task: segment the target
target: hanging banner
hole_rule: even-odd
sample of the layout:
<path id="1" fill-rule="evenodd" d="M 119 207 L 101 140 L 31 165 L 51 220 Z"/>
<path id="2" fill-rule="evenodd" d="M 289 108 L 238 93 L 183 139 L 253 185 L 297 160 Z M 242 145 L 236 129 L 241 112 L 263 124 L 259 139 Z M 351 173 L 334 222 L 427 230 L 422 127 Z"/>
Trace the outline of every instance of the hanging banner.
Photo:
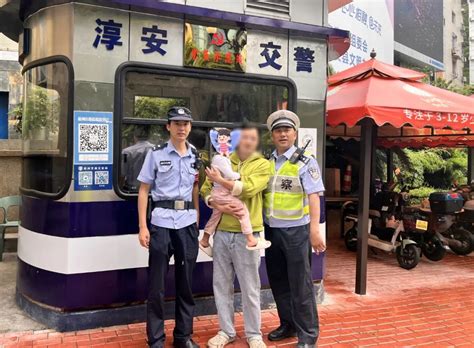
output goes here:
<path id="1" fill-rule="evenodd" d="M 222 28 L 198 25 L 186 23 L 184 39 L 185 43 L 184 54 L 184 65 L 189 67 L 237 71 L 241 72 L 245 72 L 246 68 L 246 53 L 247 33 L 245 29 L 239 28 Z"/>

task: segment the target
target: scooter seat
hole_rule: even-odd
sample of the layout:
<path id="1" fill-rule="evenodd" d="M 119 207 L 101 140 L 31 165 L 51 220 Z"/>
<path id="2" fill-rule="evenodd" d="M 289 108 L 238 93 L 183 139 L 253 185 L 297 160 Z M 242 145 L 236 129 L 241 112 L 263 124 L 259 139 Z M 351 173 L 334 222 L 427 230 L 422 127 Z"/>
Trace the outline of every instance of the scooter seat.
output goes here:
<path id="1" fill-rule="evenodd" d="M 430 208 L 422 207 L 420 207 L 418 211 L 423 214 L 431 214 L 432 212 Z"/>
<path id="2" fill-rule="evenodd" d="M 381 217 L 381 213 L 379 211 L 375 210 L 369 210 L 369 216 L 372 217 L 380 218 Z"/>
<path id="3" fill-rule="evenodd" d="M 406 206 L 408 207 L 404 207 L 403 210 L 404 213 L 414 213 L 418 212 L 421 208 L 418 206 Z"/>
<path id="4" fill-rule="evenodd" d="M 474 211 L 474 200 L 469 200 L 464 203 L 463 209 L 467 211 Z"/>

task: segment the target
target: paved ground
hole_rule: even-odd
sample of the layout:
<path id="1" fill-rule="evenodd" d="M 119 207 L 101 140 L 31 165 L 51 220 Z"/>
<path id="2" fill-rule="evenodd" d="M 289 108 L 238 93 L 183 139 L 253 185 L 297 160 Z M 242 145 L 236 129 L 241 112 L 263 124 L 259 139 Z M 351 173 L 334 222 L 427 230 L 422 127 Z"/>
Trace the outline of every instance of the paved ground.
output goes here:
<path id="1" fill-rule="evenodd" d="M 474 347 L 474 257 L 461 257 L 450 254 L 441 262 L 434 263 L 423 260 L 412 272 L 399 268 L 394 256 L 382 253 L 369 256 L 369 280 L 367 296 L 358 296 L 353 293 L 355 266 L 355 255 L 344 250 L 340 241 L 333 241 L 329 250 L 326 286 L 327 296 L 325 304 L 320 306 L 321 332 L 319 347 L 339 347 L 372 346 L 380 347 L 417 346 L 437 347 L 458 346 Z M 111 347 L 123 347 L 128 346 L 145 347 L 144 323 L 131 325 L 68 333 L 59 333 L 47 330 L 0 334 L 0 345 L 7 347 L 32 346 L 54 347 L 58 346 L 69 347 L 97 345 Z M 217 331 L 216 316 L 196 318 L 195 331 L 195 340 L 202 345 Z M 275 311 L 264 311 L 263 316 L 263 331 L 265 335 L 279 324 Z M 236 314 L 236 321 L 239 337 L 233 347 L 245 347 L 242 315 Z M 174 322 L 170 321 L 166 325 L 170 337 Z M 295 340 L 287 340 L 280 345 L 293 345 Z"/>
<path id="2" fill-rule="evenodd" d="M 28 318 L 15 304 L 14 298 L 15 294 L 16 265 L 17 265 L 16 253 L 5 253 L 3 256 L 3 262 L 0 262 L 0 335 L 6 332 L 30 330 L 37 330 L 44 329 L 43 325 Z M 1 345 L 1 337 L 0 339 L 0 347 Z"/>

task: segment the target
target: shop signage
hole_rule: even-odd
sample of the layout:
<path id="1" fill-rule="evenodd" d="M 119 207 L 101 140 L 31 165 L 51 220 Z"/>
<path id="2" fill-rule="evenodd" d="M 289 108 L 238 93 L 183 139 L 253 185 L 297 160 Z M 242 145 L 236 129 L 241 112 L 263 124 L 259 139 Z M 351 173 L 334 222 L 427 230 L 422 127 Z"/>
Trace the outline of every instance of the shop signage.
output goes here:
<path id="1" fill-rule="evenodd" d="M 226 70 L 246 72 L 246 55 L 247 33 L 245 29 L 239 28 L 222 28 L 198 25 L 187 23 L 185 25 L 184 46 L 184 65 L 190 67 L 212 69 Z"/>

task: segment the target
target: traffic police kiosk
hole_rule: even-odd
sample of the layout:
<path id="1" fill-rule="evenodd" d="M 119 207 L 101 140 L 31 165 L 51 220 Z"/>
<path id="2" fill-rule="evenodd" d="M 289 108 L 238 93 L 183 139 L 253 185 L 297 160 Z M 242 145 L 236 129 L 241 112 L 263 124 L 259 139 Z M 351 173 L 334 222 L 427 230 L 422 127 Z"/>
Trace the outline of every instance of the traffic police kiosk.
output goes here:
<path id="1" fill-rule="evenodd" d="M 122 163 L 144 156 L 131 156 L 124 150 L 135 144 L 133 135 L 138 127 L 145 127 L 151 144 L 161 144 L 165 138 L 166 110 L 173 105 L 187 107 L 196 115 L 190 140 L 204 156 L 211 150 L 206 134 L 211 127 L 231 127 L 245 119 L 264 125 L 267 115 L 278 109 L 297 110 L 301 122 L 299 145 L 312 141 L 308 149 L 324 164 L 325 110 L 327 61 L 338 58 L 349 47 L 348 32 L 327 27 L 327 0 L 246 1 L 170 0 L 166 1 L 130 0 L 73 1 L 69 0 L 6 0 L 0 6 L 0 27 L 8 25 L 7 33 L 19 42 L 24 81 L 22 204 L 18 257 L 17 303 L 28 313 L 48 326 L 62 331 L 143 320 L 146 291 L 148 253 L 137 244 L 137 194 L 135 185 L 128 185 Z M 197 301 L 197 314 L 213 312 L 211 260 L 200 254 L 197 261 L 193 291 Z M 324 271 L 324 255 L 313 255 L 313 280 L 322 280 Z M 263 266 L 261 272 L 263 303 L 271 301 L 266 272 Z M 170 306 L 175 294 L 173 272 L 167 278 L 167 296 Z M 267 133 L 263 138 L 264 151 L 270 147 Z M 205 212 L 201 217 L 201 227 L 206 218 Z"/>

